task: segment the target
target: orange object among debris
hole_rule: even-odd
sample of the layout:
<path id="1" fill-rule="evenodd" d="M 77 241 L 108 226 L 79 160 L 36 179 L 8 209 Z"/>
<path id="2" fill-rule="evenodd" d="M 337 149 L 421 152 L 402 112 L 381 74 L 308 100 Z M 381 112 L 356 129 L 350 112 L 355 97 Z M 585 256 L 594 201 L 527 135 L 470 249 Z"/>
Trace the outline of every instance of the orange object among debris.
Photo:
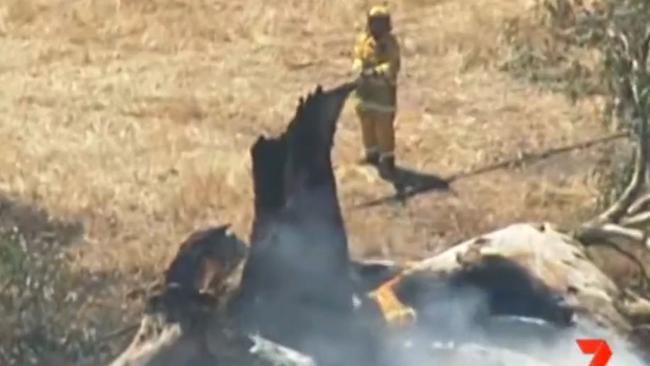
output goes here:
<path id="1" fill-rule="evenodd" d="M 416 313 L 414 309 L 400 301 L 394 290 L 394 285 L 398 283 L 401 278 L 398 276 L 386 282 L 368 295 L 376 302 L 385 320 L 389 326 L 399 328 L 407 326 L 413 323 L 416 319 Z"/>

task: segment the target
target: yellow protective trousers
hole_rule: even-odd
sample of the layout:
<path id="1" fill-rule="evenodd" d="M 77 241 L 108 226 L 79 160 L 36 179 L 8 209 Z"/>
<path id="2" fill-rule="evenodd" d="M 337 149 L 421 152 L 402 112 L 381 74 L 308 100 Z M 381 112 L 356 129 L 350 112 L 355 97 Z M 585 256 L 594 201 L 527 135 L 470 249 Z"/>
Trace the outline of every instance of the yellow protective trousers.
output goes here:
<path id="1" fill-rule="evenodd" d="M 380 111 L 372 109 L 364 108 L 360 104 L 356 108 L 356 112 L 361 124 L 362 137 L 366 155 L 378 154 L 380 159 L 394 156 L 395 144 L 394 124 L 395 116 L 395 111 Z"/>

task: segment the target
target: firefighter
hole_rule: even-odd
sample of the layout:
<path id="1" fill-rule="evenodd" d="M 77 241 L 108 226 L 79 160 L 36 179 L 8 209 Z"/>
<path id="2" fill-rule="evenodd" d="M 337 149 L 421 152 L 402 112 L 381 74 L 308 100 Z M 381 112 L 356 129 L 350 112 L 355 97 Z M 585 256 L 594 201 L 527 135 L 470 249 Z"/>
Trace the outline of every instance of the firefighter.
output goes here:
<path id="1" fill-rule="evenodd" d="M 391 175 L 395 172 L 395 147 L 394 124 L 397 103 L 397 79 L 400 68 L 400 50 L 398 42 L 392 31 L 391 17 L 388 7 L 383 5 L 379 5 L 371 8 L 367 14 L 367 22 L 365 31 L 358 38 L 354 48 L 353 70 L 359 75 L 358 84 L 355 96 L 355 110 L 361 124 L 362 135 L 365 152 L 362 163 L 379 166 L 380 170 Z"/>

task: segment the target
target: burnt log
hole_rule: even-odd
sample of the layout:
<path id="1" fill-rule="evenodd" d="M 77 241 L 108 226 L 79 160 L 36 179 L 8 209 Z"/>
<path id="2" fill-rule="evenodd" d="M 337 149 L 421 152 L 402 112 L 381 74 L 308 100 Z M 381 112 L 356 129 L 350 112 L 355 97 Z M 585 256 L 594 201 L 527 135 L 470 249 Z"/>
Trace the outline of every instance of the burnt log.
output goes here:
<path id="1" fill-rule="evenodd" d="M 228 232 L 228 225 L 220 226 L 194 232 L 186 240 L 182 242 L 176 256 L 167 269 L 164 276 L 165 287 L 174 286 L 192 290 L 197 293 L 209 293 L 216 296 L 225 291 L 227 286 L 233 284 L 227 283 L 236 267 L 244 260 L 247 254 L 247 246 L 234 235 Z"/>
<path id="2" fill-rule="evenodd" d="M 314 361 L 308 356 L 259 336 L 250 336 L 240 332 L 225 315 L 223 310 L 234 289 L 233 284 L 237 277 L 237 267 L 241 264 L 246 252 L 246 245 L 234 235 L 227 232 L 228 225 L 224 225 L 195 232 L 182 242 L 176 256 L 165 271 L 164 280 L 158 292 L 148 298 L 143 316 L 135 334 L 126 349 L 111 362 L 109 366 L 211 366 L 224 365 L 273 366 L 279 364 L 291 366 L 315 366 Z"/>
<path id="3" fill-rule="evenodd" d="M 608 328 L 626 334 L 632 328 L 618 309 L 618 301 L 623 295 L 614 282 L 589 260 L 582 245 L 566 235 L 556 231 L 547 225 L 516 224 L 461 243 L 435 256 L 412 265 L 399 274 L 400 280 L 394 284 L 394 292 L 407 304 L 415 308 L 421 320 L 429 316 L 441 317 L 440 313 L 428 310 L 437 303 L 448 302 L 457 297 L 468 302 L 473 297 L 481 307 L 473 308 L 480 319 L 483 315 L 500 316 L 520 316 L 540 319 L 561 327 L 572 326 L 576 317 L 586 317 Z"/>
<path id="4" fill-rule="evenodd" d="M 545 362 L 555 365 L 563 353 L 575 352 L 575 338 L 605 338 L 620 351 L 618 357 L 626 360 L 624 364 L 643 365 L 638 354 L 644 350 L 633 345 L 644 338 L 637 321 L 642 317 L 645 302 L 639 301 L 630 302 L 627 295 L 587 257 L 585 247 L 570 236 L 557 231 L 547 224 L 516 224 L 468 240 L 430 258 L 403 266 L 388 262 L 381 271 L 379 263 L 357 264 L 366 270 L 359 273 L 381 273 L 400 272 L 389 282 L 393 292 L 404 305 L 412 308 L 417 315 L 415 323 L 403 329 L 403 334 L 414 334 L 421 350 L 428 342 L 481 343 L 491 349 L 508 349 L 534 356 Z M 374 279 L 368 279 L 368 285 L 372 285 Z M 536 355 L 538 350 L 547 350 Z"/>
<path id="5" fill-rule="evenodd" d="M 354 84 L 346 84 L 325 92 L 320 86 L 299 103 L 295 115 L 282 135 L 272 138 L 260 137 L 251 149 L 255 199 L 255 215 L 251 237 L 250 254 L 243 271 L 239 293 L 229 308 L 233 317 L 246 332 L 258 332 L 263 336 L 311 355 L 322 365 L 356 364 L 363 363 L 372 352 L 364 344 L 369 339 L 363 325 L 355 320 L 353 301 L 355 286 L 349 259 L 347 238 L 337 195 L 337 187 L 331 160 L 331 153 L 338 118 L 349 94 L 354 88 Z"/>
<path id="6" fill-rule="evenodd" d="M 295 116 L 284 134 L 276 138 L 260 137 L 251 149 L 255 198 L 255 214 L 251 238 L 250 255 L 243 271 L 239 307 L 260 302 L 272 303 L 271 298 L 287 299 L 292 297 L 313 296 L 322 300 L 330 306 L 345 311 L 350 308 L 352 289 L 348 273 L 349 261 L 346 235 L 336 192 L 336 183 L 331 163 L 331 151 L 337 119 L 351 88 L 336 89 L 327 93 L 318 88 L 315 93 L 309 95 L 305 100 L 301 99 Z M 340 283 L 327 291 L 316 289 L 314 283 Z"/>

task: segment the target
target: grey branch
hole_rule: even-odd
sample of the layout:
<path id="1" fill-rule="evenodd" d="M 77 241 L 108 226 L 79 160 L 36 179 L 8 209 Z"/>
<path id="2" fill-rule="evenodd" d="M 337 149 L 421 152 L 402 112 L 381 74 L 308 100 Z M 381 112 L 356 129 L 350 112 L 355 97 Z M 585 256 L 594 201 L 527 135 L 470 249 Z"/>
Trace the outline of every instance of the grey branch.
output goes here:
<path id="1" fill-rule="evenodd" d="M 281 345 L 273 342 L 258 335 L 252 335 L 248 337 L 255 343 L 250 350 L 251 353 L 273 365 L 292 366 L 317 366 L 314 360 L 310 357 L 299 352 Z"/>

